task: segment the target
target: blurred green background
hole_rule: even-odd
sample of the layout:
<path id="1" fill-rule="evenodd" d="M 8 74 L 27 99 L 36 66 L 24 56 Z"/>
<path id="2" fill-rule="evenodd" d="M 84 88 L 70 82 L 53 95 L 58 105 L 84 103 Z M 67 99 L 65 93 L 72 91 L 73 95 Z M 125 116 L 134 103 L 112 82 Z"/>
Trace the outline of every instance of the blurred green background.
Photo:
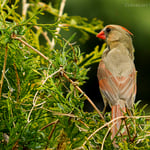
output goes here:
<path id="1" fill-rule="evenodd" d="M 121 25 L 125 27 L 134 34 L 133 42 L 135 49 L 135 62 L 136 68 L 138 72 L 137 79 L 137 87 L 138 87 L 136 100 L 142 100 L 142 104 L 150 103 L 150 95 L 149 97 L 150 89 L 150 70 L 149 72 L 150 66 L 150 47 L 149 49 L 150 43 L 150 0 L 112 0 L 66 0 L 65 12 L 69 15 L 86 17 L 90 20 L 93 18 L 97 18 L 103 21 L 104 25 L 111 24 L 117 24 Z M 99 91 L 97 79 L 97 68 L 98 64 L 96 64 L 91 66 L 91 69 L 88 75 L 90 78 L 84 86 L 84 90 L 88 95 L 98 106 L 101 110 L 103 107 L 103 103 Z M 85 43 L 78 43 L 82 51 L 88 53 L 92 51 L 96 45 L 102 45 L 103 41 L 96 38 L 95 36 L 91 35 L 89 40 Z M 87 109 L 90 110 L 87 102 Z M 73 30 L 71 34 L 76 31 Z"/>

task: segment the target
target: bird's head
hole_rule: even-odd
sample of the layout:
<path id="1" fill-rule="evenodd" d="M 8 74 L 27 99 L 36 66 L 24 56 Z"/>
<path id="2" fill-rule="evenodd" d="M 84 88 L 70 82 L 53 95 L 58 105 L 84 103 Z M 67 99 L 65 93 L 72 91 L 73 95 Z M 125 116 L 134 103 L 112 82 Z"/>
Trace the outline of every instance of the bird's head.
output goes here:
<path id="1" fill-rule="evenodd" d="M 132 44 L 131 34 L 132 35 L 133 35 L 130 31 L 123 27 L 119 25 L 108 25 L 104 27 L 101 32 L 97 34 L 97 37 L 102 39 L 105 40 L 106 40 L 107 45 L 112 48 L 121 43 L 124 44 L 126 45 L 124 46 L 126 46 L 131 43 Z"/>

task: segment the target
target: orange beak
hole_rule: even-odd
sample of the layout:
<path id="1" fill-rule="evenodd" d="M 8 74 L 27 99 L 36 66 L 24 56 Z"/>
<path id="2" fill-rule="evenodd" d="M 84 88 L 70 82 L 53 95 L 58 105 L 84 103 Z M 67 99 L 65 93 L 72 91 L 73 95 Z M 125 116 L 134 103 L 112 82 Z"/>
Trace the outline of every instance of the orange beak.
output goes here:
<path id="1" fill-rule="evenodd" d="M 102 31 L 95 36 L 104 40 L 106 39 L 106 37 L 104 31 Z"/>

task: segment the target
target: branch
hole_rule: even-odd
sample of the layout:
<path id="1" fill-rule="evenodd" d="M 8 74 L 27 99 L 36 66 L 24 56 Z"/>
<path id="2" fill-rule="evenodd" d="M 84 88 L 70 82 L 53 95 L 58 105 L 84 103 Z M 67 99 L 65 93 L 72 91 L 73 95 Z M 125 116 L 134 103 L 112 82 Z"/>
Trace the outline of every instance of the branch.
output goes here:
<path id="1" fill-rule="evenodd" d="M 22 17 L 25 19 L 26 18 L 27 10 L 30 4 L 27 3 L 27 0 L 22 0 Z"/>
<path id="2" fill-rule="evenodd" d="M 121 116 L 116 118 L 115 118 L 112 120 L 106 123 L 102 126 L 93 132 L 87 139 L 83 144 L 82 147 L 84 147 L 84 146 L 90 138 L 91 138 L 98 132 L 102 129 L 107 126 L 108 128 L 109 125 L 117 120 L 122 119 L 127 119 L 131 118 L 135 119 L 144 118 L 149 118 L 150 120 L 150 116 Z"/>
<path id="3" fill-rule="evenodd" d="M 37 96 L 39 92 L 38 89 L 34 96 L 33 101 L 33 105 L 29 113 L 27 120 L 28 124 L 30 121 L 30 117 L 34 108 L 34 107 L 38 106 L 36 104 L 37 100 Z M 62 67 L 59 67 L 61 68 L 47 77 L 46 78 L 42 83 L 41 87 L 45 84 L 48 79 L 52 77 L 58 73 L 62 71 Z"/>
<path id="4" fill-rule="evenodd" d="M 41 131 L 50 126 L 57 123 L 58 122 L 58 118 L 56 121 L 52 122 L 45 126 L 40 129 L 39 131 Z"/>
<path id="5" fill-rule="evenodd" d="M 55 122 L 55 123 L 48 137 L 48 140 L 50 140 L 55 129 L 57 124 L 59 121 L 59 120 L 58 118 Z M 47 150 L 47 149 L 49 142 L 48 142 L 45 148 L 45 150 Z"/>
<path id="6" fill-rule="evenodd" d="M 25 45 L 30 48 L 41 56 L 45 59 L 49 61 L 50 65 L 51 64 L 53 63 L 48 59 L 50 58 L 47 57 L 39 51 L 30 45 L 26 42 L 22 40 L 22 39 L 18 37 L 14 34 L 12 34 L 11 38 L 12 36 L 12 39 L 20 40 L 19 41 Z"/>
<path id="7" fill-rule="evenodd" d="M 1 78 L 0 89 L 0 98 L 1 100 L 2 90 L 2 89 L 4 78 L 6 67 L 7 57 L 8 47 L 6 45 L 5 52 L 4 61 L 2 74 Z"/>
<path id="8" fill-rule="evenodd" d="M 79 87 L 75 84 L 74 83 L 66 74 L 63 70 L 63 73 L 62 73 L 65 78 L 73 85 L 74 85 L 74 86 L 80 93 L 84 95 L 84 96 L 89 102 L 92 106 L 97 112 L 103 121 L 104 119 L 104 118 L 97 107 L 96 106 L 88 96 L 82 91 L 80 87 Z"/>
<path id="9" fill-rule="evenodd" d="M 60 21 L 60 19 L 63 13 L 66 1 L 67 0 L 62 0 L 61 5 L 60 3 L 60 8 L 58 21 Z M 51 45 L 51 49 L 53 49 L 55 45 L 55 40 L 56 39 L 52 38 Z M 59 34 L 61 28 L 59 27 L 57 27 L 56 30 L 55 34 Z M 59 25 L 58 24 L 58 26 L 59 26 Z M 56 35 L 56 37 L 57 37 L 57 36 Z"/>
<path id="10" fill-rule="evenodd" d="M 108 130 L 105 135 L 102 142 L 101 149 L 102 150 L 103 150 L 105 140 L 113 126 L 117 124 L 117 122 L 115 122 L 115 124 L 114 122 L 110 128 L 108 128 Z"/>
<path id="11" fill-rule="evenodd" d="M 7 0 L 3 0 L 3 4 L 2 2 L 1 7 L 2 9 L 5 4 Z"/>
<path id="12" fill-rule="evenodd" d="M 68 114 L 57 112 L 44 108 L 42 108 L 42 109 L 52 113 L 54 115 L 65 116 L 73 118 L 77 118 L 79 117 L 72 114 Z"/>
<path id="13" fill-rule="evenodd" d="M 51 46 L 51 42 L 47 34 L 47 31 L 42 31 L 41 33 L 47 42 L 49 46 Z M 37 30 L 41 29 L 39 28 L 41 27 L 35 26 L 33 27 Z"/>
<path id="14" fill-rule="evenodd" d="M 77 64 L 77 60 L 74 48 L 72 45 L 74 45 L 68 42 L 70 41 L 68 41 L 64 38 L 62 39 L 66 42 L 67 42 L 67 43 L 71 48 L 73 52 L 74 56 L 74 60 Z"/>

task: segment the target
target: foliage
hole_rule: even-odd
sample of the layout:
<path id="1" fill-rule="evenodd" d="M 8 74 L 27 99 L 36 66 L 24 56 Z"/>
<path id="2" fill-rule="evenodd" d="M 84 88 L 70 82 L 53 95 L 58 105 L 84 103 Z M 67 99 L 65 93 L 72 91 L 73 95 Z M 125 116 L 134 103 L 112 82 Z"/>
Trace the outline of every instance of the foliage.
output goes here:
<path id="1" fill-rule="evenodd" d="M 54 8 L 51 3 L 46 4 L 37 0 L 27 3 L 23 3 L 23 9 L 22 14 L 17 13 L 20 2 L 16 0 L 14 4 L 7 3 L 7 1 L 0 1 L 0 8 L 1 13 L 0 18 L 0 45 L 1 49 L 0 56 L 1 81 L 0 88 L 0 149 L 58 149 L 62 150 L 79 149 L 100 149 L 100 147 L 106 149 L 112 149 L 113 147 L 110 137 L 106 124 L 103 119 L 99 116 L 97 112 L 84 112 L 83 109 L 86 98 L 85 93 L 78 87 L 85 83 L 87 79 L 88 66 L 93 63 L 99 62 L 102 52 L 96 47 L 94 51 L 84 56 L 79 47 L 74 44 L 74 40 L 75 34 L 71 36 L 68 40 L 60 33 L 60 29 L 69 32 L 70 27 L 78 29 L 88 40 L 88 33 L 96 34 L 96 30 L 102 29 L 102 21 L 94 19 L 90 24 L 85 18 L 80 17 L 69 16 L 66 14 L 60 14 L 61 9 Z M 125 118 L 127 126 L 130 124 L 130 132 L 133 137 L 125 137 L 127 140 L 122 140 L 123 138 L 116 137 L 116 140 L 121 149 L 140 149 L 145 148 L 149 149 L 149 120 L 143 117 L 137 118 Z M 38 22 L 40 16 L 44 14 L 48 13 L 52 18 L 52 23 L 46 24 L 42 24 Z M 134 116 L 144 116 L 143 111 L 138 112 L 137 104 L 135 107 Z M 110 126 L 110 113 L 105 113 L 105 118 Z M 134 131 L 136 127 L 136 137 L 134 137 Z M 40 42 L 42 38 L 45 42 Z M 89 138 L 91 134 L 93 136 Z"/>

